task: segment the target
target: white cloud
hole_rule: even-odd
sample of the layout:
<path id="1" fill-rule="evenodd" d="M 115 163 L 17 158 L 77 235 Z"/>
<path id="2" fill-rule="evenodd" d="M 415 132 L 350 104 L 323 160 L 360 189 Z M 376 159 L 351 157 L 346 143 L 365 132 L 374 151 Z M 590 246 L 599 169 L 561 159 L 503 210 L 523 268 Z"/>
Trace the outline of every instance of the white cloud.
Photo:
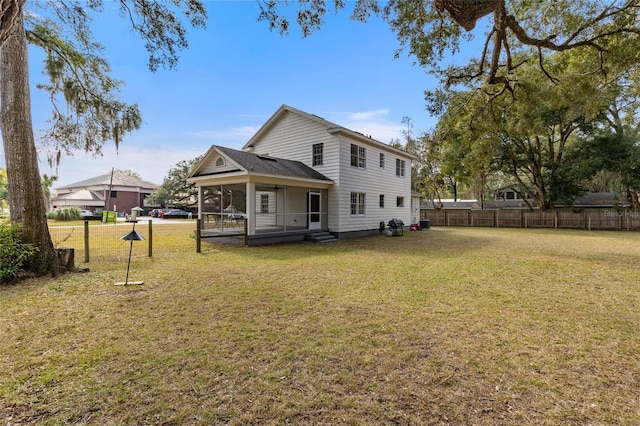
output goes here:
<path id="1" fill-rule="evenodd" d="M 402 124 L 392 122 L 388 117 L 390 112 L 389 109 L 378 109 L 378 110 L 355 112 L 349 112 L 333 113 L 331 121 L 333 121 L 337 124 L 349 129 L 369 136 L 383 143 L 388 143 L 393 139 L 402 139 L 402 132 L 404 128 Z"/>
<path id="2" fill-rule="evenodd" d="M 353 121 L 367 121 L 375 119 L 378 117 L 386 117 L 389 113 L 389 109 L 378 109 L 380 110 L 369 111 L 357 112 L 347 113 L 347 119 Z"/>

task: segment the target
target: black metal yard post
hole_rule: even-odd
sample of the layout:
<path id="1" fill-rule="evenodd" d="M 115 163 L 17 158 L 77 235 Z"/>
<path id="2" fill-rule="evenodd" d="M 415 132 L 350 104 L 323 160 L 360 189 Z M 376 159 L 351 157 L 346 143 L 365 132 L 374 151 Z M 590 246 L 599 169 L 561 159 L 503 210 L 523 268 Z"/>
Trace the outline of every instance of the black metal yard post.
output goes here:
<path id="1" fill-rule="evenodd" d="M 89 221 L 85 219 L 84 224 L 84 263 L 88 263 L 90 259 L 89 246 Z"/>

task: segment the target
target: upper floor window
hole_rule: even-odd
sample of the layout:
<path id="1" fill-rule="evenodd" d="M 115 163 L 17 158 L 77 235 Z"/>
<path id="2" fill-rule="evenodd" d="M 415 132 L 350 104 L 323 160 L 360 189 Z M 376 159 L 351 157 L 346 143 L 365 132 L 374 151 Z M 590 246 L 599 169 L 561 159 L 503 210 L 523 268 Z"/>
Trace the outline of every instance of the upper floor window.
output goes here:
<path id="1" fill-rule="evenodd" d="M 111 192 L 110 190 L 110 197 L 108 198 L 117 198 L 117 191 L 112 190 Z"/>
<path id="2" fill-rule="evenodd" d="M 405 175 L 405 162 L 404 160 L 396 159 L 396 176 L 404 177 Z"/>
<path id="3" fill-rule="evenodd" d="M 224 166 L 225 162 L 223 157 L 218 157 L 218 159 L 216 161 L 215 166 L 218 167 Z"/>
<path id="4" fill-rule="evenodd" d="M 399 207 L 404 207 L 404 197 L 402 197 L 398 196 L 397 199 L 396 206 Z"/>
<path id="5" fill-rule="evenodd" d="M 384 153 L 380 153 L 379 158 L 379 162 L 380 168 L 384 168 L 385 166 L 385 155 Z"/>
<path id="6" fill-rule="evenodd" d="M 365 215 L 365 193 L 352 192 L 350 198 L 350 209 L 351 215 Z"/>
<path id="7" fill-rule="evenodd" d="M 351 166 L 361 168 L 365 168 L 366 162 L 366 152 L 365 148 L 352 144 L 351 147 Z"/>
<path id="8" fill-rule="evenodd" d="M 312 161 L 312 165 L 314 166 L 323 165 L 323 143 L 313 144 Z"/>

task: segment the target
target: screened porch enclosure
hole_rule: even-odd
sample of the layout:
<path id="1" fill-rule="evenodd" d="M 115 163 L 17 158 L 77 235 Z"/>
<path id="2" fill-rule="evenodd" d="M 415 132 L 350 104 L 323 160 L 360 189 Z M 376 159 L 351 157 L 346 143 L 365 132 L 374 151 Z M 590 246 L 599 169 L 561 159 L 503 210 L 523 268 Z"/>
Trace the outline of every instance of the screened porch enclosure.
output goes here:
<path id="1" fill-rule="evenodd" d="M 268 233 L 289 233 L 328 229 L 327 189 L 260 183 L 240 183 L 226 185 L 204 186 L 200 187 L 200 218 L 202 222 L 202 229 L 205 233 L 236 234 L 245 234 L 252 235 Z"/>

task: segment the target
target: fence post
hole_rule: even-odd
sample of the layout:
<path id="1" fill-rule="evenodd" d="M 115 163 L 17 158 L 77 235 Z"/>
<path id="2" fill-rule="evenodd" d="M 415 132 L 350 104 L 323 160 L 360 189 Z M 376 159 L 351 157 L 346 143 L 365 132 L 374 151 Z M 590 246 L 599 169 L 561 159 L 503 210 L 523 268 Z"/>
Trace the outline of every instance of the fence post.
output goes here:
<path id="1" fill-rule="evenodd" d="M 622 215 L 618 214 L 618 229 L 619 231 L 622 230 Z"/>
<path id="2" fill-rule="evenodd" d="M 196 251 L 197 253 L 201 253 L 201 232 L 202 220 L 203 219 L 199 218 L 196 221 Z"/>
<path id="3" fill-rule="evenodd" d="M 625 210 L 625 214 L 626 230 L 629 231 L 630 231 L 630 215 L 629 215 L 627 210 Z"/>
<path id="4" fill-rule="evenodd" d="M 84 263 L 88 263 L 90 259 L 89 246 L 89 221 L 85 219 L 84 224 Z"/>
<path id="5" fill-rule="evenodd" d="M 153 234 L 152 219 L 150 218 L 148 222 L 148 257 L 152 257 L 153 253 Z"/>
<path id="6" fill-rule="evenodd" d="M 556 209 L 554 212 L 554 229 L 557 229 L 558 227 L 558 212 Z"/>

